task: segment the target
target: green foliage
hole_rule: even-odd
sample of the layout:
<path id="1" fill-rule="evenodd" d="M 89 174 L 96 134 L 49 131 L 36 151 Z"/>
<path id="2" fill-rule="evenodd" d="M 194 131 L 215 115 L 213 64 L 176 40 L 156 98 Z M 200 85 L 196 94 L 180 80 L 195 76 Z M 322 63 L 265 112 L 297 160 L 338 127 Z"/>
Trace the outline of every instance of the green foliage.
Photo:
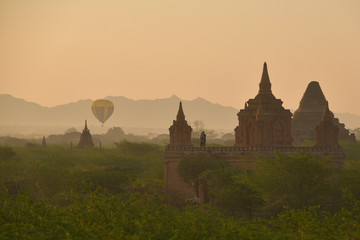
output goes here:
<path id="1" fill-rule="evenodd" d="M 269 221 L 270 225 L 278 229 L 282 232 L 297 236 L 302 239 L 320 239 L 324 240 L 341 239 L 360 239 L 360 227 L 359 216 L 354 215 L 353 213 L 347 210 L 343 209 L 336 214 L 332 215 L 324 211 L 320 211 L 319 207 L 316 206 L 303 209 L 297 209 L 297 210 L 285 207 L 285 211 L 281 213 L 275 218 Z"/>
<path id="2" fill-rule="evenodd" d="M 343 150 L 345 154 L 346 160 L 359 161 L 360 161 L 360 142 L 358 141 L 354 142 L 348 141 L 341 141 L 340 144 L 343 149 Z"/>
<path id="3" fill-rule="evenodd" d="M 178 207 L 166 204 L 166 196 L 162 190 L 163 168 L 163 147 L 151 144 L 129 143 L 119 143 L 119 147 L 111 149 L 69 149 L 68 145 L 62 146 L 51 145 L 47 148 L 35 147 L 13 147 L 11 161 L 0 161 L 0 239 L 172 239 L 332 239 L 360 239 L 360 167 L 355 145 L 346 150 L 354 160 L 346 160 L 343 171 L 336 171 L 327 160 L 309 154 L 277 155 L 273 158 L 263 158 L 258 160 L 256 172 L 232 169 L 224 161 L 205 155 L 191 155 L 182 162 L 187 170 L 189 185 L 194 186 L 190 179 L 198 179 L 204 190 L 208 189 L 209 204 L 193 205 Z M 242 218 L 242 217 L 270 215 L 270 219 L 260 218 Z M 328 206 L 340 205 L 337 209 Z M 338 198 L 341 189 L 342 199 Z"/>
<path id="4" fill-rule="evenodd" d="M 13 150 L 12 148 L 3 146 L 0 146 L 0 160 L 7 160 L 15 156 L 16 154 Z"/>
<path id="5" fill-rule="evenodd" d="M 29 142 L 24 145 L 27 147 L 34 147 L 35 148 L 40 147 L 40 144 L 35 143 L 31 142 Z"/>
<path id="6" fill-rule="evenodd" d="M 114 143 L 123 154 L 127 154 L 131 155 L 138 156 L 150 153 L 151 152 L 161 151 L 162 149 L 159 145 L 142 142 L 141 143 L 131 142 L 125 140 L 123 141 L 118 143 Z"/>
<path id="7" fill-rule="evenodd" d="M 354 161 L 347 161 L 344 166 L 340 179 L 340 185 L 342 189 L 346 194 L 350 194 L 356 199 L 360 201 L 360 161 Z"/>
<path id="8" fill-rule="evenodd" d="M 132 187 L 134 181 L 144 186 L 147 181 L 154 185 L 161 184 L 163 175 L 162 170 L 162 154 L 161 150 L 149 152 L 140 156 L 135 156 L 123 154 L 119 149 L 104 149 L 100 150 L 96 148 L 84 149 L 75 149 L 71 150 L 66 146 L 56 146 L 52 145 L 47 148 L 35 147 L 18 147 L 13 149 L 17 155 L 10 161 L 4 161 L 0 162 L 0 187 L 5 186 L 12 195 L 22 191 L 31 193 L 32 199 L 37 200 L 56 201 L 59 195 L 71 188 L 79 191 L 83 191 L 86 184 L 91 183 L 96 186 L 100 186 L 106 188 L 113 194 L 127 191 Z"/>
<path id="9" fill-rule="evenodd" d="M 232 214 L 234 216 L 243 216 L 251 218 L 254 210 L 263 205 L 264 202 L 261 195 L 250 180 L 248 174 L 252 174 L 240 169 L 226 168 L 206 172 L 206 176 L 209 189 L 209 194 L 210 202 L 224 211 L 224 212 Z"/>
<path id="10" fill-rule="evenodd" d="M 85 195 L 74 192 L 66 194 L 67 204 L 54 206 L 41 202 L 35 202 L 27 195 L 21 194 L 17 196 L 11 196 L 4 194 L 0 197 L 0 239 L 102 239 L 175 239 L 179 240 L 198 239 L 289 239 L 287 234 L 283 234 L 262 224 L 242 223 L 224 216 L 214 209 L 203 206 L 189 206 L 183 209 L 172 207 L 162 203 L 161 197 L 150 195 L 132 194 L 125 198 L 120 195 L 109 195 L 100 188 Z"/>
<path id="11" fill-rule="evenodd" d="M 273 157 L 265 157 L 258 160 L 255 171 L 258 185 L 266 200 L 273 205 L 274 209 L 287 205 L 294 208 L 301 208 L 305 206 L 309 206 L 321 204 L 328 205 L 332 197 L 332 187 L 334 187 L 335 176 L 337 169 L 332 166 L 328 158 L 321 158 L 315 155 L 304 153 L 297 153 L 292 155 L 278 154 Z"/>
<path id="12" fill-rule="evenodd" d="M 329 239 L 359 239 L 360 225 L 359 216 L 347 210 L 342 210 L 335 214 L 320 211 L 318 207 L 297 210 L 285 207 L 285 211 L 270 220 L 240 221 L 225 216 L 215 209 L 207 206 L 188 206 L 184 208 L 177 208 L 164 204 L 160 196 L 134 193 L 125 197 L 121 195 L 110 195 L 100 187 L 95 190 L 84 193 L 68 192 L 63 197 L 67 204 L 59 205 L 48 204 L 44 202 L 34 202 L 27 194 L 20 194 L 16 196 L 11 196 L 5 193 L 0 195 L 0 239 L 114 239 L 176 239 L 180 240 L 195 239 L 310 239 L 318 240 Z"/>
<path id="13" fill-rule="evenodd" d="M 179 175 L 184 181 L 187 185 L 193 187 L 196 193 L 196 196 L 199 197 L 199 186 L 203 183 L 205 179 L 201 179 L 201 174 L 205 172 L 205 171 L 217 169 L 227 166 L 227 162 L 216 158 L 213 156 L 200 153 L 202 154 L 193 154 L 188 156 L 180 161 L 178 166 L 177 171 Z"/>
<path id="14" fill-rule="evenodd" d="M 26 139 L 23 139 L 12 137 L 7 136 L 4 136 L 0 137 L 0 144 L 10 146 L 23 146 L 30 140 Z M 39 138 L 38 142 L 41 143 Z"/>
<path id="15" fill-rule="evenodd" d="M 75 147 L 79 141 L 81 134 L 80 132 L 74 131 L 72 130 L 74 129 L 69 129 L 69 130 L 64 133 L 66 134 L 60 135 L 62 134 L 54 135 L 49 135 L 46 139 L 48 145 L 51 144 L 60 144 L 60 143 L 65 145 L 65 144 L 69 146 L 72 142 L 74 146 Z"/>
<path id="16" fill-rule="evenodd" d="M 125 133 L 122 128 L 118 127 L 113 127 L 109 129 L 106 134 L 107 137 L 118 138 L 118 139 L 126 135 L 125 134 Z"/>

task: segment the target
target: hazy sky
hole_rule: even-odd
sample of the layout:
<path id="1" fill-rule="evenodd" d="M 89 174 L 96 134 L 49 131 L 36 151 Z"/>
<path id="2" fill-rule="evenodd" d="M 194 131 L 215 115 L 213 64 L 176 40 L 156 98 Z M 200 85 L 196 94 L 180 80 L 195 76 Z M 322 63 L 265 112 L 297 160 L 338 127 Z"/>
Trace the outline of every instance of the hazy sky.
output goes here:
<path id="1" fill-rule="evenodd" d="M 200 96 L 215 103 L 242 108 L 245 102 L 256 95 L 261 75 L 263 62 L 267 61 L 274 94 L 283 100 L 285 108 L 296 109 L 309 81 L 319 81 L 333 111 L 360 113 L 360 0 L 258 0 L 95 0 L 0 0 L 0 92 L 48 106 L 53 106 L 83 99 L 95 99 L 110 96 L 123 96 L 133 99 L 145 99 L 166 98 L 174 94 L 187 101 Z"/>

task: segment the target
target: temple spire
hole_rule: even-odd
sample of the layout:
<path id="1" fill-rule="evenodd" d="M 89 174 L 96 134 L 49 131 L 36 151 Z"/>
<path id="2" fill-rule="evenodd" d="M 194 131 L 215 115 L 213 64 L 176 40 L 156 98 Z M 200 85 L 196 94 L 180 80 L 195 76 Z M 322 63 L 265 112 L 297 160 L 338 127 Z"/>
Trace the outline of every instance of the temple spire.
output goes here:
<path id="1" fill-rule="evenodd" d="M 271 84 L 268 73 L 267 66 L 266 62 L 264 62 L 263 69 L 263 71 L 260 84 L 259 85 L 259 93 L 271 93 Z"/>
<path id="2" fill-rule="evenodd" d="M 87 120 L 85 120 L 85 126 L 81 134 L 80 139 L 78 146 L 79 148 L 83 148 L 89 146 L 89 147 L 93 147 L 94 145 L 90 131 L 87 126 Z"/>
<path id="3" fill-rule="evenodd" d="M 173 125 L 171 125 L 169 129 L 170 137 L 170 142 L 169 146 L 189 146 L 189 147 L 193 146 L 191 142 L 191 134 L 192 130 L 191 126 L 188 125 L 185 119 L 185 116 L 182 107 L 182 102 L 180 101 L 178 112 L 176 118 L 177 119 L 173 121 Z"/>
<path id="4" fill-rule="evenodd" d="M 331 111 L 329 109 L 328 102 L 326 106 L 326 107 L 322 116 L 322 121 L 324 122 L 328 122 L 332 121 L 333 117 L 333 115 Z"/>
<path id="5" fill-rule="evenodd" d="M 322 119 L 319 125 L 315 128 L 316 132 L 316 143 L 313 147 L 339 147 L 340 149 L 340 146 L 338 142 L 339 132 L 339 128 L 335 125 L 334 121 L 334 117 L 333 113 L 329 110 L 329 108 L 328 104 L 327 104 L 322 116 Z"/>
<path id="6" fill-rule="evenodd" d="M 180 100 L 179 108 L 176 119 L 177 119 L 178 122 L 183 122 L 185 121 L 185 117 L 182 107 L 182 103 Z"/>
<path id="7" fill-rule="evenodd" d="M 43 149 L 44 148 L 48 147 L 47 146 L 46 140 L 44 135 L 43 137 L 42 144 Z"/>

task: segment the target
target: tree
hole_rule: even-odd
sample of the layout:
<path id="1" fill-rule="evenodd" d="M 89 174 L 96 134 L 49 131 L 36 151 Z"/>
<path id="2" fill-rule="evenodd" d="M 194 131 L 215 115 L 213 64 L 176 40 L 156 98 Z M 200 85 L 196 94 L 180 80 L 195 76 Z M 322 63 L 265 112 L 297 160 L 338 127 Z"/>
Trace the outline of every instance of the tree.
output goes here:
<path id="1" fill-rule="evenodd" d="M 13 149 L 9 147 L 6 147 L 0 146 L 0 160 L 5 160 L 9 159 L 14 156 L 17 154 L 13 151 Z"/>
<path id="2" fill-rule="evenodd" d="M 65 135 L 75 132 L 78 132 L 76 128 L 72 127 L 68 129 L 67 129 L 64 134 Z"/>
<path id="3" fill-rule="evenodd" d="M 141 156 L 147 154 L 151 152 L 161 151 L 162 149 L 160 145 L 143 142 L 139 143 L 135 142 L 131 142 L 124 140 L 125 141 L 118 142 L 114 142 L 115 144 L 122 153 L 135 156 Z"/>
<path id="4" fill-rule="evenodd" d="M 350 131 L 355 134 L 357 140 L 359 140 L 360 138 L 360 128 L 357 128 L 353 130 Z"/>
<path id="5" fill-rule="evenodd" d="M 197 120 L 193 122 L 194 131 L 194 135 L 195 134 L 199 135 L 205 128 L 204 128 L 205 126 L 203 121 L 201 120 Z"/>
<path id="6" fill-rule="evenodd" d="M 340 185 L 343 192 L 348 195 L 350 194 L 352 198 L 356 198 L 356 201 L 360 201 L 360 161 L 358 160 L 351 160 L 347 161 L 342 172 L 340 179 Z"/>
<path id="7" fill-rule="evenodd" d="M 200 185 L 204 183 L 203 179 L 201 178 L 201 174 L 208 170 L 212 170 L 222 168 L 228 165 L 224 160 L 217 159 L 210 155 L 199 153 L 201 154 L 192 154 L 185 158 L 180 161 L 177 169 L 178 173 L 183 180 L 189 187 L 193 187 L 196 193 L 196 197 L 199 197 L 199 189 Z"/>
<path id="8" fill-rule="evenodd" d="M 251 172 L 246 171 L 242 169 L 225 168 L 223 169 L 217 169 L 206 173 L 207 182 L 209 187 L 209 199 L 211 203 L 217 206 L 225 212 L 229 213 L 235 216 L 243 215 L 249 218 L 251 218 L 255 209 L 263 205 L 264 201 L 262 197 L 260 192 L 256 190 L 256 188 L 250 179 Z"/>
<path id="9" fill-rule="evenodd" d="M 264 195 L 265 199 L 272 203 L 274 207 L 280 209 L 285 205 L 294 208 L 300 208 L 308 206 L 317 205 L 325 206 L 331 203 L 335 196 L 333 191 L 335 182 L 335 174 L 337 169 L 331 165 L 331 158 L 321 158 L 318 156 L 307 153 L 297 153 L 290 155 L 280 154 L 270 157 L 260 158 L 255 171 L 258 185 Z"/>
<path id="10" fill-rule="evenodd" d="M 126 134 L 125 133 L 122 128 L 118 127 L 113 127 L 109 129 L 106 134 L 107 135 L 111 137 L 122 137 Z"/>

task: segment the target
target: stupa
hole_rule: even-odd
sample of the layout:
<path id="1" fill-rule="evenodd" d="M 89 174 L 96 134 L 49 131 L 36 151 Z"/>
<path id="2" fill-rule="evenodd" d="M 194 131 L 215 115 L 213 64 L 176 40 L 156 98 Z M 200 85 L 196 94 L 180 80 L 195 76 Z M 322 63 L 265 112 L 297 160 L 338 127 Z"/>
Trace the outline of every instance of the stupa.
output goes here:
<path id="1" fill-rule="evenodd" d="M 294 139 L 295 143 L 300 143 L 306 140 L 312 140 L 312 141 L 316 139 L 315 129 L 319 124 L 322 119 L 323 114 L 329 104 L 325 97 L 318 82 L 312 80 L 308 85 L 306 90 L 300 102 L 299 107 L 294 113 L 292 124 L 292 135 Z M 340 140 L 355 141 L 355 134 L 350 134 L 349 130 L 346 129 L 344 124 L 340 123 L 339 119 L 333 117 L 333 120 L 332 120 L 339 130 L 338 135 Z"/>
<path id="2" fill-rule="evenodd" d="M 170 146 L 193 146 L 191 143 L 191 134 L 192 130 L 191 126 L 188 125 L 186 119 L 185 121 L 185 117 L 182 106 L 182 104 L 180 101 L 178 112 L 176 118 L 177 119 L 173 121 L 173 125 L 169 127 L 170 139 Z"/>
<path id="3" fill-rule="evenodd" d="M 87 120 L 85 120 L 85 126 L 81 134 L 79 143 L 78 144 L 78 148 L 90 147 L 94 147 L 94 145 L 90 131 L 87 126 Z"/>
<path id="4" fill-rule="evenodd" d="M 258 93 L 254 99 L 249 99 L 245 104 L 245 106 L 238 114 L 239 125 L 235 129 L 235 146 L 244 147 L 290 147 L 293 140 L 291 134 L 291 120 L 292 114 L 290 110 L 286 110 L 282 105 L 282 100 L 275 97 L 272 92 L 270 79 L 268 73 L 266 61 L 263 66 L 263 70 Z"/>
<path id="5" fill-rule="evenodd" d="M 48 147 L 47 146 L 46 140 L 44 135 L 43 137 L 42 144 L 43 149 L 44 148 Z"/>
<path id="6" fill-rule="evenodd" d="M 320 123 L 316 128 L 316 143 L 314 147 L 341 147 L 338 143 L 338 135 L 339 129 L 334 122 L 334 116 L 332 112 L 330 111 L 328 106 L 326 106 L 325 110 L 322 116 L 321 122 Z"/>

